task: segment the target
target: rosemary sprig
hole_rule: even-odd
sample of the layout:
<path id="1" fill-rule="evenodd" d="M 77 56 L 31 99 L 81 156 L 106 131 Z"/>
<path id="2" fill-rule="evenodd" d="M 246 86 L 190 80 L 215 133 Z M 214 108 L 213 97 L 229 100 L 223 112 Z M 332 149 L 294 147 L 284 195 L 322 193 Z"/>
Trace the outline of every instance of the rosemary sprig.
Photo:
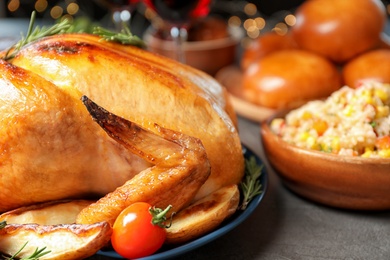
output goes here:
<path id="1" fill-rule="evenodd" d="M 27 33 L 25 37 L 23 35 L 21 40 L 14 45 L 9 48 L 5 54 L 3 58 L 5 60 L 9 60 L 15 57 L 22 47 L 32 42 L 44 37 L 58 34 L 66 32 L 70 28 L 72 24 L 68 19 L 64 19 L 50 27 L 42 27 L 36 26 L 34 29 L 34 25 L 36 18 L 36 13 L 34 10 L 31 15 L 30 21 Z"/>
<path id="2" fill-rule="evenodd" d="M 132 45 L 137 46 L 142 48 L 146 46 L 145 45 L 144 41 L 137 36 L 131 33 L 130 29 L 126 26 L 118 33 L 98 26 L 93 29 L 93 34 L 95 34 L 102 38 L 103 40 L 110 41 L 118 42 L 124 45 Z"/>
<path id="3" fill-rule="evenodd" d="M 258 165 L 254 156 L 249 157 L 251 158 L 245 160 L 245 174 L 244 178 L 241 182 L 240 185 L 243 196 L 243 199 L 239 209 L 244 210 L 245 210 L 251 200 L 256 196 L 262 193 L 262 185 L 260 182 L 260 177 L 264 166 L 262 165 Z"/>
<path id="4" fill-rule="evenodd" d="M 0 224 L 0 229 L 4 228 L 7 224 L 6 221 L 1 221 Z"/>
<path id="5" fill-rule="evenodd" d="M 50 253 L 52 251 L 46 250 L 46 247 L 40 248 L 36 248 L 34 252 L 29 256 L 21 258 L 20 258 L 17 256 L 21 253 L 28 243 L 27 241 L 16 253 L 9 257 L 3 256 L 0 254 L 1 259 L 10 260 L 18 259 L 23 260 L 39 260 L 39 258 Z M 1 221 L 0 224 L 0 229 L 4 228 L 7 224 L 7 222 L 5 221 Z"/>
<path id="6" fill-rule="evenodd" d="M 26 257 L 20 258 L 20 260 L 39 260 L 40 258 L 41 257 L 50 253 L 51 251 L 46 250 L 46 247 L 40 248 L 42 249 L 36 248 L 35 250 L 31 255 Z M 15 254 L 10 257 L 7 257 L 4 259 L 9 260 L 19 259 L 18 256 L 21 253 L 28 243 L 27 241 Z"/>
<path id="7" fill-rule="evenodd" d="M 6 60 L 10 60 L 14 58 L 21 49 L 24 46 L 41 38 L 54 35 L 66 33 L 79 33 L 84 31 L 89 28 L 82 28 L 82 25 L 78 24 L 67 19 L 63 19 L 56 23 L 50 27 L 44 27 L 44 25 L 41 29 L 38 25 L 34 28 L 36 17 L 36 13 L 34 10 L 31 15 L 29 26 L 25 38 L 22 34 L 22 39 L 12 46 L 6 51 L 4 56 L 0 58 Z M 121 32 L 114 32 L 97 26 L 92 29 L 93 33 L 99 36 L 104 40 L 109 41 L 113 41 L 118 42 L 125 45 L 132 45 L 137 46 L 142 48 L 146 47 L 144 41 L 137 36 L 132 34 L 129 28 L 125 26 Z M 84 20 L 82 24 L 88 24 Z"/>

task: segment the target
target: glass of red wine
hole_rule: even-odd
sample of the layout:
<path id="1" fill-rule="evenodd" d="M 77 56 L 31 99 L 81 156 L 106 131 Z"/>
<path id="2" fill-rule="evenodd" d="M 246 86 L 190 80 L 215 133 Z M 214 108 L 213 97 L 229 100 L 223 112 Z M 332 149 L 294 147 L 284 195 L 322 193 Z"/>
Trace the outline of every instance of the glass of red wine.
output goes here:
<path id="1" fill-rule="evenodd" d="M 183 43 L 187 41 L 187 29 L 190 24 L 195 20 L 207 16 L 209 13 L 212 0 L 143 0 L 146 6 L 150 8 L 158 14 L 169 26 L 170 30 L 170 34 L 175 44 L 175 59 L 180 62 L 185 63 L 185 53 L 183 47 Z"/>

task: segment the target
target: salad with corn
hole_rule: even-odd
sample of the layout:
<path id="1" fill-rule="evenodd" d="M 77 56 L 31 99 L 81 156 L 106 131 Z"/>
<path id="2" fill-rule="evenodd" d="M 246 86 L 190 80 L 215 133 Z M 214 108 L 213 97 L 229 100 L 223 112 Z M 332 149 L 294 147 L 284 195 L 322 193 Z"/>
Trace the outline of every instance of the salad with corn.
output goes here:
<path id="1" fill-rule="evenodd" d="M 359 156 L 364 157 L 390 158 L 390 84 L 386 84 L 377 82 L 362 82 L 360 86 L 355 89 L 345 86 L 338 90 L 325 100 L 317 100 L 309 102 L 303 106 L 287 114 L 285 118 L 276 118 L 271 123 L 271 129 L 284 140 L 297 146 L 321 151 L 341 155 Z"/>

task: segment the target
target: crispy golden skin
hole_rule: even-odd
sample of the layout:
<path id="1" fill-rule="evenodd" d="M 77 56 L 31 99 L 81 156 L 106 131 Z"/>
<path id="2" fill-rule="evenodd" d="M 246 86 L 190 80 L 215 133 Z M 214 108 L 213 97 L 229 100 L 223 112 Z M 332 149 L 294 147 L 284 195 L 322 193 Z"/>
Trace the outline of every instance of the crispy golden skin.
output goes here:
<path id="1" fill-rule="evenodd" d="M 136 174 L 150 165 L 108 137 L 100 127 L 92 121 L 88 112 L 78 97 L 79 93 L 74 90 L 64 91 L 34 73 L 15 66 L 0 59 L 0 188 L 0 212 L 45 201 L 77 197 L 84 198 L 92 194 L 102 195 L 111 191 Z"/>
<path id="2" fill-rule="evenodd" d="M 115 114 L 138 124 L 154 132 L 154 124 L 186 134 L 200 139 L 205 147 L 211 166 L 211 174 L 209 178 L 199 191 L 196 198 L 200 198 L 224 186 L 238 183 L 243 176 L 244 160 L 241 149 L 241 145 L 235 124 L 236 120 L 235 115 L 230 104 L 226 98 L 225 91 L 213 78 L 195 69 L 135 47 L 100 41 L 98 37 L 84 34 L 70 34 L 46 38 L 32 44 L 23 49 L 11 63 L 37 73 L 65 91 L 76 89 L 89 97 L 102 107 Z M 110 175 L 110 173 L 95 172 L 101 174 Z"/>
<path id="3" fill-rule="evenodd" d="M 179 63 L 134 47 L 99 41 L 95 36 L 80 34 L 48 37 L 25 47 L 10 63 L 0 60 L 0 212 L 41 202 L 69 198 L 105 197 L 83 209 L 78 216 L 77 222 L 94 224 L 41 225 L 19 224 L 8 225 L 0 235 L 13 246 L 0 249 L 4 253 L 21 246 L 22 239 L 26 236 L 41 245 L 48 245 L 64 236 L 69 236 L 70 247 L 53 247 L 56 252 L 64 250 L 65 254 L 51 257 L 75 259 L 88 256 L 106 244 L 110 236 L 110 226 L 123 208 L 135 201 L 145 201 L 162 208 L 172 203 L 176 212 L 194 201 L 206 197 L 196 207 L 214 198 L 212 193 L 224 187 L 237 184 L 242 178 L 244 171 L 244 159 L 236 126 L 236 117 L 223 89 L 213 78 L 201 72 Z M 197 217 L 193 223 L 187 214 L 180 215 L 180 231 L 171 236 L 182 242 L 209 231 L 217 225 L 210 225 L 206 217 Z M 221 221 L 235 210 L 238 201 L 237 192 L 222 192 L 223 196 L 215 202 L 221 205 L 209 208 L 207 216 L 213 216 L 213 212 L 222 212 L 217 219 Z M 13 212 L 9 217 L 23 221 L 29 213 L 36 214 L 32 217 L 46 222 L 46 216 L 58 220 L 50 206 L 43 209 L 30 209 L 22 217 Z M 80 99 L 85 93 L 100 105 L 121 118 L 99 108 L 86 99 L 84 100 L 93 117 L 101 126 L 95 123 Z M 74 212 L 69 211 L 67 217 L 74 218 Z M 83 206 L 72 204 L 78 211 Z M 226 200 L 230 193 L 232 200 Z"/>
<path id="4" fill-rule="evenodd" d="M 133 203 L 143 201 L 159 208 L 165 208 L 169 205 L 173 206 L 172 211 L 178 211 L 189 204 L 209 176 L 210 172 L 210 164 L 203 146 L 199 139 L 155 125 L 156 132 L 147 131 L 138 125 L 108 112 L 84 96 L 83 101 L 96 122 L 115 140 L 131 151 L 155 165 L 142 171 L 117 189 L 81 211 L 77 218 L 77 223 L 90 224 L 105 221 L 113 225 L 120 212 Z"/>

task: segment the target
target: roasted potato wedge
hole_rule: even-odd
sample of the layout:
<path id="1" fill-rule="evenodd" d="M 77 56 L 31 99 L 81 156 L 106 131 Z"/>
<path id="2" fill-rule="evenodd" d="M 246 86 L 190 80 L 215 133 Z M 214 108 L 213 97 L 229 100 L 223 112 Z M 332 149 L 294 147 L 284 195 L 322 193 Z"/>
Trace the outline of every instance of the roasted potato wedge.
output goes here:
<path id="1" fill-rule="evenodd" d="M 106 222 L 100 222 L 90 225 L 73 224 L 53 225 L 23 224 L 9 224 L 0 230 L 0 252 L 7 255 L 13 255 L 22 248 L 24 249 L 17 256 L 21 258 L 31 255 L 37 248 L 45 248 L 51 252 L 39 259 L 45 259 L 82 259 L 90 256 L 94 254 L 109 242 L 112 231 L 110 225 Z"/>
<path id="2" fill-rule="evenodd" d="M 5 221 L 9 224 L 31 224 L 33 223 L 43 225 L 70 224 L 75 223 L 77 216 L 81 210 L 89 205 L 95 201 L 87 200 L 62 200 L 60 201 L 55 201 L 31 205 L 31 206 L 22 207 L 11 211 L 9 211 L 0 215 L 0 221 Z"/>
<path id="3" fill-rule="evenodd" d="M 173 217 L 172 224 L 167 230 L 167 235 L 166 244 L 176 244 L 189 241 L 211 231 L 219 225 L 236 211 L 239 203 L 239 191 L 237 185 L 231 185 L 222 188 L 189 206 L 181 211 Z"/>

